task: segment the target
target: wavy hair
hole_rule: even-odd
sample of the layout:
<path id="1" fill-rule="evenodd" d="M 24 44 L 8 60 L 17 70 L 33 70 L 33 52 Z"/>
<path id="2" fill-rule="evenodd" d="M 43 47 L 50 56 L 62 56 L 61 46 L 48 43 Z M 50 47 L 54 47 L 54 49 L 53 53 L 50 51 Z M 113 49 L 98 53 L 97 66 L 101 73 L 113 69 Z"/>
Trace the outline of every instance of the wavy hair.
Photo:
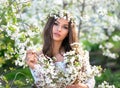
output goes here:
<path id="1" fill-rule="evenodd" d="M 46 55 L 50 57 L 53 57 L 53 52 L 52 54 L 53 48 L 53 39 L 52 30 L 54 23 L 57 19 L 53 16 L 52 17 L 50 16 L 49 15 L 48 20 L 44 28 L 43 35 L 43 47 L 42 51 L 44 55 Z M 72 48 L 70 44 L 78 41 L 77 36 L 77 35 L 75 27 L 75 22 L 72 21 L 72 19 L 70 19 L 68 25 L 68 33 L 64 40 L 62 41 L 61 48 L 63 48 L 65 52 L 72 50 Z M 67 18 L 69 17 L 67 16 L 69 15 L 65 14 Z M 59 14 L 57 14 L 55 15 L 59 16 Z"/>

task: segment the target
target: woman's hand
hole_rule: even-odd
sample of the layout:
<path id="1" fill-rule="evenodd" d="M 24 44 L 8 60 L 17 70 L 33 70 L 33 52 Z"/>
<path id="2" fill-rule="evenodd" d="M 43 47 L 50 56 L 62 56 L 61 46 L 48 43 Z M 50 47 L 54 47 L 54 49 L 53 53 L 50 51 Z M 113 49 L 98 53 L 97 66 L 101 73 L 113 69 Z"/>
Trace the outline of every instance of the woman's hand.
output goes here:
<path id="1" fill-rule="evenodd" d="M 34 65 L 37 64 L 37 57 L 36 53 L 31 50 L 28 50 L 26 54 L 26 62 L 30 68 L 34 69 Z"/>
<path id="2" fill-rule="evenodd" d="M 69 85 L 65 88 L 88 88 L 88 86 L 82 83 L 77 84 Z"/>

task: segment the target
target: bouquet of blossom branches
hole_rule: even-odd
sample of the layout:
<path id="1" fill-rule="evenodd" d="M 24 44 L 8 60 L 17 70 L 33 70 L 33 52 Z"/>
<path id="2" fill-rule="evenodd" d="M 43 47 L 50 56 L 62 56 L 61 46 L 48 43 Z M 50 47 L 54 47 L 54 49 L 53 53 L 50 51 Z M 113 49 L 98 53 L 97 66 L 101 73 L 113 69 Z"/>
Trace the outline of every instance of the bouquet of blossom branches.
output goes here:
<path id="1" fill-rule="evenodd" d="M 89 54 L 86 50 L 85 52 L 78 43 L 75 43 L 71 44 L 71 45 L 73 49 L 74 50 L 65 53 L 64 56 L 64 68 L 60 68 L 60 67 L 56 65 L 55 60 L 57 58 L 53 57 L 54 58 L 47 57 L 42 54 L 38 57 L 39 61 L 39 63 L 35 65 L 35 69 L 36 73 L 35 76 L 38 76 L 35 78 L 39 78 L 36 81 L 36 85 L 43 88 L 54 88 L 52 87 L 59 88 L 64 88 L 68 85 L 73 84 L 80 82 L 84 83 L 90 78 L 94 76 L 99 75 L 102 69 L 99 67 L 95 66 L 91 66 L 89 63 Z"/>

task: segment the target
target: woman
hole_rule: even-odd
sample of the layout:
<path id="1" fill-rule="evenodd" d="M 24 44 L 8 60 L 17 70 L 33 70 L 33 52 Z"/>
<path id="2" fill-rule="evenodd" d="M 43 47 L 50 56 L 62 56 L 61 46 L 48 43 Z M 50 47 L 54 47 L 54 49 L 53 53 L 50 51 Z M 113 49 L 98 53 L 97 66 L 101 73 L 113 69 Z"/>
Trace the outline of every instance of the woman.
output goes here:
<path id="1" fill-rule="evenodd" d="M 61 12 L 50 14 L 50 15 L 44 29 L 43 35 L 44 33 L 44 42 L 42 50 L 40 53 L 36 53 L 31 50 L 27 51 L 27 56 L 26 54 L 27 60 L 28 61 L 26 61 L 31 70 L 31 72 L 35 80 L 36 85 L 38 84 L 36 83 L 40 84 L 39 83 L 37 80 L 37 79 L 41 79 L 37 76 L 35 78 L 35 65 L 36 65 L 38 61 L 37 57 L 41 54 L 42 54 L 46 57 L 50 57 L 50 58 L 54 57 L 56 58 L 55 62 L 56 64 L 60 62 L 61 62 L 62 67 L 64 68 L 62 69 L 65 69 L 64 65 L 66 64 L 62 64 L 63 61 L 64 63 L 64 58 L 63 54 L 72 50 L 72 48 L 70 44 L 75 43 L 73 42 L 77 42 L 77 38 L 76 34 L 75 25 L 74 19 L 66 12 L 65 11 L 61 11 Z M 81 83 L 79 82 L 74 84 L 68 85 L 67 84 L 66 88 L 94 88 L 95 82 L 94 78 L 95 77 L 91 78 L 85 83 Z M 37 86 L 38 88 L 40 87 L 38 86 Z M 89 71 L 89 68 L 88 69 Z"/>

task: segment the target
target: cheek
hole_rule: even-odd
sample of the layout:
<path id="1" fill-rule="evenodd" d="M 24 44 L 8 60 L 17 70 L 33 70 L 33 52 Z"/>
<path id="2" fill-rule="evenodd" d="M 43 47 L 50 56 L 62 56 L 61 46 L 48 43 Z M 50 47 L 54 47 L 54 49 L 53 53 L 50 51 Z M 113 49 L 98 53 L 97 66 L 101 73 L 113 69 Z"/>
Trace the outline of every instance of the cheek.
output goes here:
<path id="1" fill-rule="evenodd" d="M 52 31 L 56 30 L 55 29 L 55 26 L 53 26 Z"/>
<path id="2" fill-rule="evenodd" d="M 53 26 L 52 31 L 55 32 L 57 28 L 57 26 Z"/>

